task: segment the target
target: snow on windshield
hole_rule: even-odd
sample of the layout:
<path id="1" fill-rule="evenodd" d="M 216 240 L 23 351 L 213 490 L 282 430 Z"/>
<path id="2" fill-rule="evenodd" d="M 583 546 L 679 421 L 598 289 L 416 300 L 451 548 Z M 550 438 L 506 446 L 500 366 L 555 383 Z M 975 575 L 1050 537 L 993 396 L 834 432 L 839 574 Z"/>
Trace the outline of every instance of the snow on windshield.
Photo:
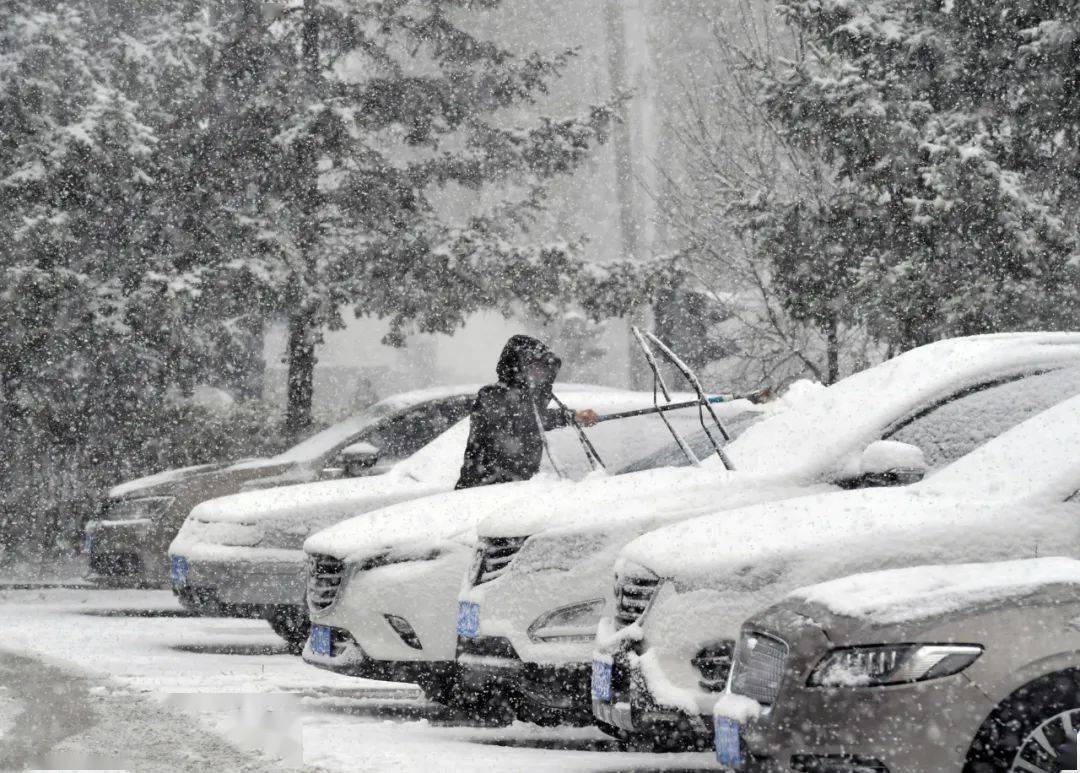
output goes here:
<path id="1" fill-rule="evenodd" d="M 1062 402 L 1034 416 L 992 440 L 918 485 L 921 490 L 946 494 L 977 489 L 980 497 L 1018 499 L 1034 496 L 1045 496 L 1063 499 L 1080 486 L 1080 394 Z"/>
<path id="2" fill-rule="evenodd" d="M 797 409 L 776 414 L 752 427 L 730 445 L 729 454 L 738 469 L 764 472 L 781 470 L 794 475 L 817 477 L 828 472 L 833 465 L 848 460 L 839 457 L 858 450 L 879 437 L 896 419 L 970 386 L 1022 371 L 1036 371 L 1060 363 L 1076 362 L 1080 355 L 1080 335 L 1047 333 L 1043 334 L 1009 334 L 947 340 L 911 350 L 891 360 L 848 377 L 800 403 Z"/>

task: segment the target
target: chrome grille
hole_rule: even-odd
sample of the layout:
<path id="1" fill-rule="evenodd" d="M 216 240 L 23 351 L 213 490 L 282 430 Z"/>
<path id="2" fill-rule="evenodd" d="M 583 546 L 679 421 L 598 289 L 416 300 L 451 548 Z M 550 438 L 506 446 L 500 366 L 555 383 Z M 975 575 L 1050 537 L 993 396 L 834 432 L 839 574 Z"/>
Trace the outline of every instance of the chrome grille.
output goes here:
<path id="1" fill-rule="evenodd" d="M 638 621 L 647 609 L 660 583 L 659 578 L 654 575 L 647 576 L 643 574 L 631 575 L 625 574 L 616 577 L 615 588 L 616 609 L 615 614 L 616 625 L 619 629 Z"/>
<path id="2" fill-rule="evenodd" d="M 315 554 L 308 557 L 308 568 L 307 601 L 310 609 L 314 612 L 326 610 L 333 604 L 343 583 L 345 566 L 343 561 L 329 555 Z"/>
<path id="3" fill-rule="evenodd" d="M 474 584 L 478 585 L 495 579 L 505 573 L 513 559 L 526 541 L 527 537 L 513 537 L 509 538 L 490 538 L 482 540 L 478 552 L 478 565 Z"/>
<path id="4" fill-rule="evenodd" d="M 754 631 L 743 631 L 739 645 L 736 650 L 731 682 L 731 692 L 751 698 L 764 706 L 772 705 L 779 691 L 789 647 L 782 641 L 774 637 Z"/>

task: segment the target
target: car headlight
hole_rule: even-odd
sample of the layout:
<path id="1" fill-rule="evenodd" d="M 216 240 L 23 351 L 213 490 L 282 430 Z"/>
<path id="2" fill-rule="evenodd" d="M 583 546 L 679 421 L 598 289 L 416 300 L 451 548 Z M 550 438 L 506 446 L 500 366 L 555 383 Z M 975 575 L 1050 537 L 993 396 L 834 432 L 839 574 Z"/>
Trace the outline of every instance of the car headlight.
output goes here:
<path id="1" fill-rule="evenodd" d="M 605 601 L 601 598 L 556 608 L 538 617 L 529 627 L 527 632 L 530 639 L 536 642 L 581 642 L 592 641 Z"/>
<path id="2" fill-rule="evenodd" d="M 897 644 L 853 647 L 835 649 L 826 654 L 814 669 L 808 680 L 808 685 L 818 687 L 852 687 L 879 686 L 918 682 L 953 675 L 970 666 L 984 650 L 980 645 L 965 645 Z"/>

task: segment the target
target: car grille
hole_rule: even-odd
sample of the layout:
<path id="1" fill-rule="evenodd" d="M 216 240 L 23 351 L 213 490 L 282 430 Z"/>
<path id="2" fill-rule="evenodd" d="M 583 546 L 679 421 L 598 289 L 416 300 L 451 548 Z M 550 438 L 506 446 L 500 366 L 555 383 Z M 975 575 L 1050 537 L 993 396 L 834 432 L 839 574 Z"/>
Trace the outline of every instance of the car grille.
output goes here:
<path id="1" fill-rule="evenodd" d="M 478 567 L 474 584 L 478 585 L 495 579 L 505 573 L 513 559 L 526 541 L 527 537 L 514 537 L 510 538 L 493 538 L 483 539 L 478 550 Z"/>
<path id="2" fill-rule="evenodd" d="M 343 561 L 329 555 L 317 554 L 308 557 L 308 572 L 307 599 L 310 609 L 315 612 L 326 610 L 333 604 L 342 585 L 345 566 Z"/>
<path id="3" fill-rule="evenodd" d="M 660 581 L 658 577 L 642 572 L 635 574 L 624 574 L 616 577 L 615 588 L 616 607 L 615 616 L 617 628 L 622 628 L 639 620 L 647 609 L 659 585 Z"/>
<path id="4" fill-rule="evenodd" d="M 778 694 L 788 652 L 788 647 L 784 642 L 774 637 L 752 631 L 744 631 L 735 654 L 735 662 L 731 680 L 731 692 L 751 698 L 761 704 L 767 706 L 772 705 Z"/>

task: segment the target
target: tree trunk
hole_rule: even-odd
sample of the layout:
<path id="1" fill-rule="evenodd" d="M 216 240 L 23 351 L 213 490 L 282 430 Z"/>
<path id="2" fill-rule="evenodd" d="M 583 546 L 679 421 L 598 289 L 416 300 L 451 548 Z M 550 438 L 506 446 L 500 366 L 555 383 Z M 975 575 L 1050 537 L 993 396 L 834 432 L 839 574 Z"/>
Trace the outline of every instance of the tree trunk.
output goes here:
<path id="1" fill-rule="evenodd" d="M 296 150 L 298 157 L 298 187 L 301 219 L 298 230 L 298 244 L 302 257 L 303 275 L 297 274 L 291 278 L 287 304 L 289 310 L 288 377 L 286 432 L 295 439 L 308 431 L 312 423 L 312 403 L 316 345 L 320 331 L 318 315 L 313 312 L 308 294 L 310 283 L 315 280 L 315 250 L 318 239 L 318 184 L 317 155 L 314 137 L 309 136 L 300 140 Z M 307 93 L 313 100 L 318 98 L 319 76 L 319 25 L 317 0 L 304 0 L 304 18 L 302 30 L 302 52 Z"/>
<path id="2" fill-rule="evenodd" d="M 836 313 L 831 313 L 827 321 L 826 328 L 826 348 L 827 366 L 826 385 L 834 384 L 838 379 L 839 375 L 839 339 L 838 332 L 839 324 Z"/>
<path id="3" fill-rule="evenodd" d="M 298 310 L 289 317 L 287 353 L 288 358 L 287 403 L 286 432 L 289 436 L 295 439 L 307 433 L 311 426 L 314 369 L 316 361 L 315 352 L 315 336 L 310 315 L 303 310 Z"/>

